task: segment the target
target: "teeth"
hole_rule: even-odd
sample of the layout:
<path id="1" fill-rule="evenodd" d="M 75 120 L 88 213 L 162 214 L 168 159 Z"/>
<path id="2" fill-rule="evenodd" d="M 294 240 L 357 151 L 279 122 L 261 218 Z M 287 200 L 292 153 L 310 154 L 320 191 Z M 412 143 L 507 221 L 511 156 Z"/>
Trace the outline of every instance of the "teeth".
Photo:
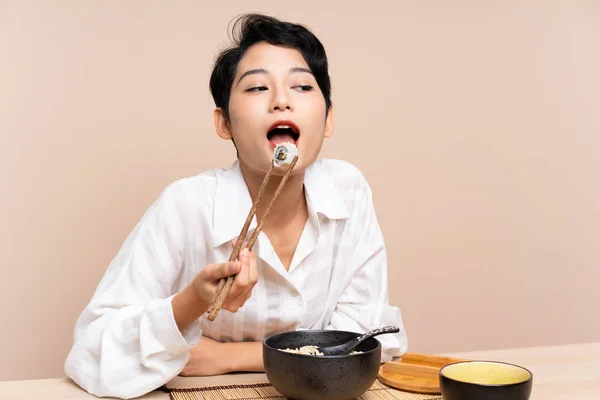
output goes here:
<path id="1" fill-rule="evenodd" d="M 290 126 L 286 125 L 280 125 L 276 126 L 276 129 L 293 129 Z"/>

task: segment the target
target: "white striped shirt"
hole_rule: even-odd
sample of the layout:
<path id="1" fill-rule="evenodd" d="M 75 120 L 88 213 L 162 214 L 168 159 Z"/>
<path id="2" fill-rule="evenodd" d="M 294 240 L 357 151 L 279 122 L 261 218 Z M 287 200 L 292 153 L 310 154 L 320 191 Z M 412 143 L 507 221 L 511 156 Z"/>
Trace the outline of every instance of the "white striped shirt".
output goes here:
<path id="1" fill-rule="evenodd" d="M 252 202 L 237 160 L 229 169 L 217 169 L 174 182 L 165 189 L 130 234 L 105 273 L 91 300 L 77 321 L 74 332 L 74 343 L 65 364 L 65 373 L 86 390 L 95 395 L 128 398 L 139 396 L 162 386 L 181 372 L 188 360 L 190 351 L 203 335 L 219 341 L 259 341 L 277 332 L 304 329 L 334 329 L 361 332 L 387 325 L 400 326 L 401 333 L 378 336 L 383 348 L 382 362 L 406 352 L 407 342 L 399 308 L 388 305 L 387 263 L 385 246 L 373 206 L 370 188 L 360 171 L 345 161 L 320 159 L 307 168 L 304 181 L 309 215 L 288 272 L 283 266 L 266 235 L 261 232 L 255 245 L 259 278 L 251 297 L 235 315 L 223 309 L 213 323 L 205 315 L 182 332 L 177 329 L 171 306 L 171 298 L 189 284 L 204 265 L 227 262 L 232 249 L 231 241 L 239 234 Z M 250 228 L 250 233 L 257 225 L 255 217 Z"/>

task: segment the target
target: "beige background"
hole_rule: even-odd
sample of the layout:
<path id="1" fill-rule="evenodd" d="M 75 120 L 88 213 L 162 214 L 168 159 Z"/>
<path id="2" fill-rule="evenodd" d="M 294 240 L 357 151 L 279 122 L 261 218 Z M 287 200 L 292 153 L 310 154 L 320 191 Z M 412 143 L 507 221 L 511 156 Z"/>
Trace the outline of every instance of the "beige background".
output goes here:
<path id="1" fill-rule="evenodd" d="M 242 0 L 224 2 L 180 1 L 5 1 L 0 1 L 0 280 L 0 380 L 61 377 L 64 358 L 70 346 L 73 324 L 126 235 L 163 188 L 175 179 L 230 164 L 235 157 L 232 145 L 217 138 L 211 123 L 213 104 L 208 91 L 208 76 L 215 52 L 227 41 L 226 24 L 240 12 L 261 11 L 307 24 L 323 40 L 330 57 L 337 131 L 326 144 L 323 156 L 347 159 L 361 168 L 372 184 L 378 214 L 389 248 L 391 301 L 402 308 L 412 351 L 440 352 L 592 341 L 600 340 L 599 314 L 600 250 L 600 11 L 599 1 L 371 1 L 364 3 L 255 1 L 252 9 Z"/>

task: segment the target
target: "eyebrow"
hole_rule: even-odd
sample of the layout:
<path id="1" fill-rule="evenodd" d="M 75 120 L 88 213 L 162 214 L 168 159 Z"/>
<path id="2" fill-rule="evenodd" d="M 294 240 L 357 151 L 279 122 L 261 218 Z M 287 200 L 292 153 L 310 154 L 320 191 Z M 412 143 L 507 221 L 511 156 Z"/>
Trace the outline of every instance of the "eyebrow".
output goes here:
<path id="1" fill-rule="evenodd" d="M 238 80 L 236 85 L 240 83 L 243 78 L 250 75 L 261 74 L 265 74 L 266 76 L 269 72 L 265 69 L 259 68 L 260 69 L 255 69 L 249 70 L 243 73 Z M 308 68 L 300 67 L 295 67 L 290 69 L 290 73 L 308 73 L 312 75 L 313 75 L 312 71 Z"/>

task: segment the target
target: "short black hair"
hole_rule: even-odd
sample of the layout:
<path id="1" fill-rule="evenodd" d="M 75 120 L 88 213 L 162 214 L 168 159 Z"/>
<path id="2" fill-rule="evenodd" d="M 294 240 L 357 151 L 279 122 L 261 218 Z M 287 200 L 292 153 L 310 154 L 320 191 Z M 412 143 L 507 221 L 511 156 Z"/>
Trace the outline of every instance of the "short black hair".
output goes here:
<path id="1" fill-rule="evenodd" d="M 219 53 L 214 64 L 210 80 L 210 90 L 216 105 L 224 111 L 225 117 L 229 120 L 229 102 L 231 90 L 238 65 L 246 51 L 253 45 L 260 42 L 265 42 L 275 45 L 279 45 L 297 49 L 301 54 L 311 70 L 324 97 L 327 111 L 331 106 L 331 84 L 328 69 L 328 61 L 324 47 L 317 37 L 308 29 L 302 25 L 283 21 L 266 15 L 253 13 L 240 16 L 234 23 L 231 30 L 233 45 Z"/>

